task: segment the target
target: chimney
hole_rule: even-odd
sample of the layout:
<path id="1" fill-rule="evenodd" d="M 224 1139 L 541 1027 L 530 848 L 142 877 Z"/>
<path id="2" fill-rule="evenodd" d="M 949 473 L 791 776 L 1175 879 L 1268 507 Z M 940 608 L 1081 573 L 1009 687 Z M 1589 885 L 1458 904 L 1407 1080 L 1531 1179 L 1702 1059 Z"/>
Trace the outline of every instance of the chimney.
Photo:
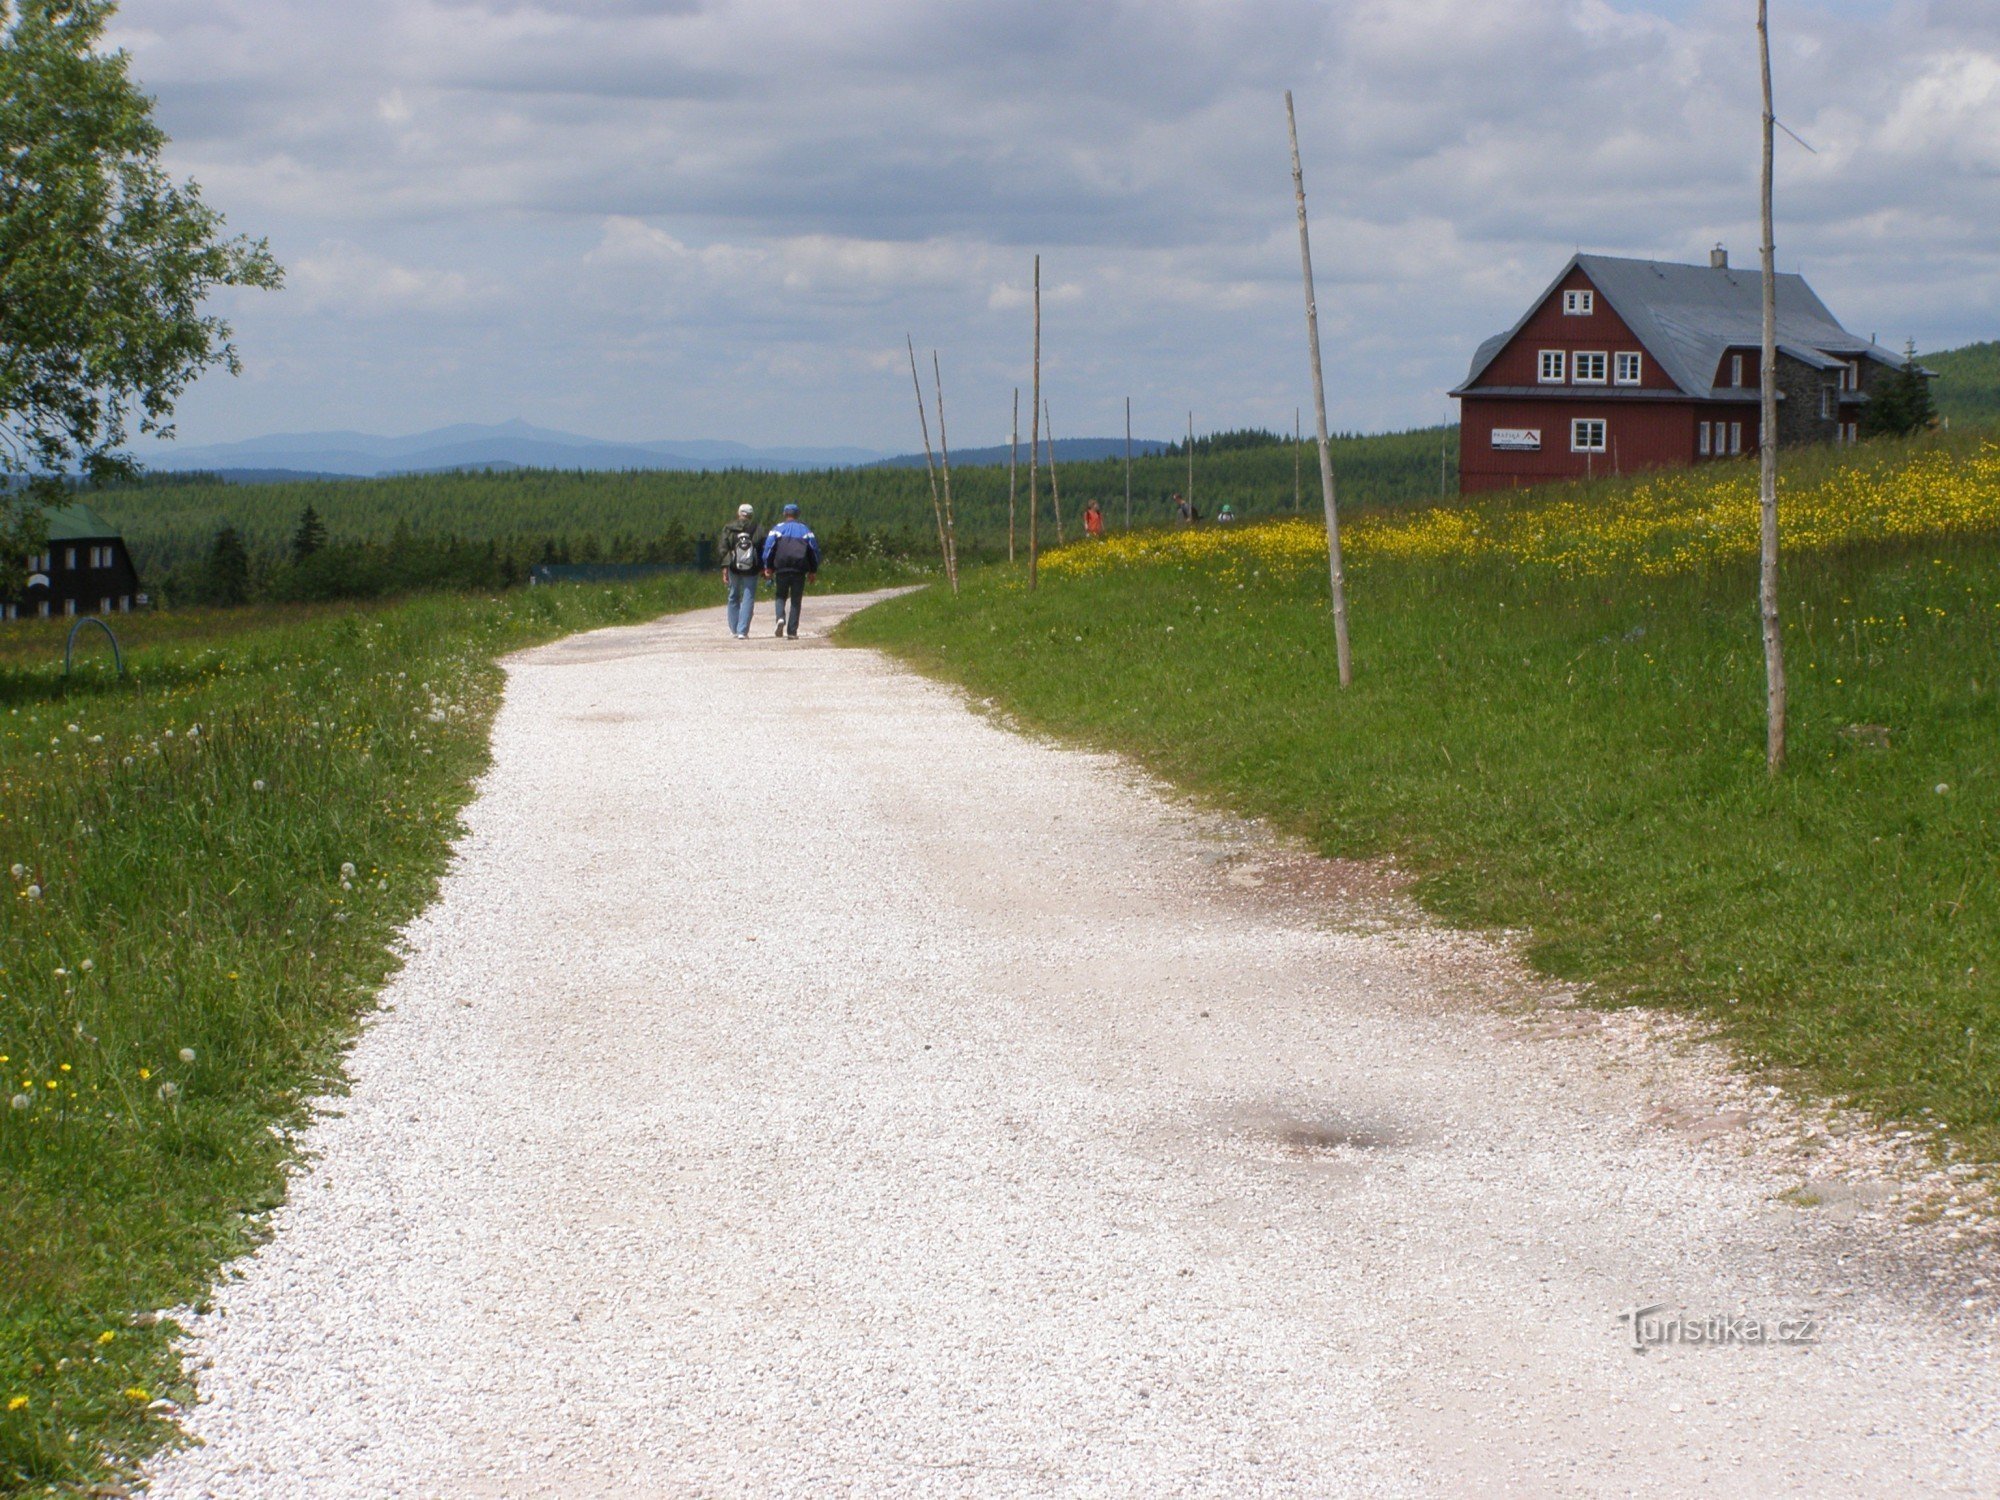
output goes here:
<path id="1" fill-rule="evenodd" d="M 1728 269 L 1728 255 L 1725 246 L 1718 242 L 1711 252 L 1710 263 L 1712 269 Z"/>

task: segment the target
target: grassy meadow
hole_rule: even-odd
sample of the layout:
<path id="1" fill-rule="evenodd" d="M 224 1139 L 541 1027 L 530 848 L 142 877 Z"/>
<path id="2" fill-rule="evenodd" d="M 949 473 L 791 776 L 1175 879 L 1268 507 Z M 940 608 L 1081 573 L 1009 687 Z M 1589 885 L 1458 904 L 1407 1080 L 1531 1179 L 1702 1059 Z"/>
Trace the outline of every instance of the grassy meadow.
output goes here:
<path id="1" fill-rule="evenodd" d="M 431 898 L 486 744 L 501 685 L 499 654 L 578 629 L 639 620 L 698 603 L 721 605 L 716 579 L 683 575 L 630 587 L 570 586 L 489 597 L 425 596 L 386 606 L 322 606 L 133 616 L 117 622 L 130 647 L 128 676 L 115 676 L 102 638 L 80 637 L 76 675 L 61 674 L 62 621 L 22 623 L 0 632 L 0 1247 L 0 1493 L 75 1492 L 118 1473 L 119 1460 L 170 1438 L 171 1403 L 189 1395 L 158 1310 L 202 1299 L 219 1263 L 255 1242 L 260 1214 L 281 1198 L 287 1144 L 273 1129 L 297 1122 L 301 1100 L 336 1085 L 340 1048 L 393 964 L 390 937 Z"/>
<path id="2" fill-rule="evenodd" d="M 398 535 L 496 545 L 531 559 L 553 544 L 579 560 L 636 560 L 646 543 L 677 527 L 682 535 L 712 535 L 747 501 L 768 521 L 786 501 L 797 501 L 823 539 L 833 540 L 844 524 L 926 557 L 936 550 L 929 481 L 923 468 L 875 467 L 786 474 L 739 470 L 709 471 L 445 473 L 386 478 L 237 485 L 177 476 L 91 495 L 91 504 L 123 532 L 143 575 L 153 577 L 200 563 L 220 525 L 236 526 L 254 552 L 270 558 L 285 550 L 303 508 L 313 506 L 335 542 L 387 543 Z M 1386 505 L 1433 499 L 1440 492 L 1440 447 L 1450 441 L 1448 482 L 1455 487 L 1455 433 L 1435 429 L 1339 440 L 1343 479 L 1357 502 Z M 1211 515 L 1226 502 L 1251 515 L 1277 513 L 1292 506 L 1295 453 L 1292 443 L 1204 454 L 1198 439 L 1195 466 L 1196 502 Z M 1006 555 L 1009 472 L 1004 465 L 953 469 L 953 490 L 963 557 Z M 1060 464 L 1057 476 L 1070 533 L 1078 532 L 1084 503 L 1095 497 L 1115 524 L 1123 521 L 1125 477 L 1122 459 Z M 1187 487 L 1186 459 L 1154 456 L 1133 461 L 1134 524 L 1162 524 L 1172 517 L 1171 494 Z M 1302 454 L 1307 507 L 1313 505 L 1314 456 Z M 1025 529 L 1027 473 L 1019 472 L 1020 514 Z"/>
<path id="3" fill-rule="evenodd" d="M 1419 874 L 1418 895 L 1449 922 L 1527 930 L 1531 960 L 1601 1000 L 1684 1006 L 1810 1089 L 1941 1131 L 1990 1162 L 2000 1156 L 2000 447 L 1969 435 L 1788 460 L 1782 503 L 1792 534 L 1781 586 L 1792 691 L 1791 766 L 1775 780 L 1763 768 L 1764 672 L 1756 611 L 1755 467 L 1744 463 L 1356 518 L 1345 528 L 1356 673 L 1351 689 L 1336 688 L 1323 531 L 1297 522 L 1136 535 L 1053 553 L 1032 593 L 1018 568 L 972 572 L 960 601 L 931 589 L 853 618 L 845 633 L 996 699 L 1027 724 L 1123 752 L 1188 789 L 1302 835 L 1330 856 L 1394 855 Z"/>

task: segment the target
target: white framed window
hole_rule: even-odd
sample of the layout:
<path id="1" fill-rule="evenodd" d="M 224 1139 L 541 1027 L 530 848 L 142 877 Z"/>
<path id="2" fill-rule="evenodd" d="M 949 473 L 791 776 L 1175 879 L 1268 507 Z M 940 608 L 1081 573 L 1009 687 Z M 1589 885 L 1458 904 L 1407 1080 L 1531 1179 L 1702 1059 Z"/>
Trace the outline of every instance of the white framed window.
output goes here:
<path id="1" fill-rule="evenodd" d="M 77 566 L 77 550 L 73 547 L 65 548 L 65 568 L 74 571 Z"/>
<path id="2" fill-rule="evenodd" d="M 106 596 L 101 599 L 99 613 L 108 615 L 113 612 L 112 601 L 110 597 Z"/>
<path id="3" fill-rule="evenodd" d="M 1821 387 L 1821 406 L 1820 415 L 1823 420 L 1830 420 L 1835 416 L 1836 406 L 1836 392 L 1834 386 L 1826 385 Z"/>
<path id="4" fill-rule="evenodd" d="M 1606 380 L 1607 356 L 1605 352 L 1591 351 L 1579 351 L 1572 356 L 1574 383 L 1604 384 Z"/>
<path id="5" fill-rule="evenodd" d="M 51 613 L 50 602 L 46 599 L 39 602 L 39 616 L 42 618 L 49 618 Z"/>
<path id="6" fill-rule="evenodd" d="M 1743 356 L 1739 354 L 1732 354 L 1730 361 L 1730 386 L 1740 388 L 1743 384 Z"/>
<path id="7" fill-rule="evenodd" d="M 1697 453 L 1701 456 L 1709 456 L 1712 451 L 1712 423 L 1705 420 L 1698 423 L 1697 432 Z"/>
<path id="8" fill-rule="evenodd" d="M 1566 377 L 1567 359 L 1565 351 L 1544 349 L 1539 352 L 1538 378 L 1541 383 L 1563 383 Z"/>
<path id="9" fill-rule="evenodd" d="M 129 595 L 119 595 L 117 608 L 119 613 L 126 613 L 130 612 L 131 606 L 131 599 Z"/>
<path id="10" fill-rule="evenodd" d="M 1586 316 L 1594 313 L 1594 291 L 1589 289 L 1574 289 L 1564 291 L 1563 308 L 1565 315 L 1576 316 Z"/>
<path id="11" fill-rule="evenodd" d="M 63 612 L 65 616 L 74 616 L 76 613 L 76 601 L 73 597 L 63 600 Z"/>
<path id="12" fill-rule="evenodd" d="M 1599 453 L 1607 451 L 1607 440 L 1606 423 L 1603 419 L 1580 418 L 1571 420 L 1571 451 L 1582 453 Z"/>
<path id="13" fill-rule="evenodd" d="M 1729 452 L 1733 455 L 1742 453 L 1742 432 L 1743 424 L 1739 422 L 1733 422 L 1729 424 L 1730 430 L 1730 445 Z"/>
<path id="14" fill-rule="evenodd" d="M 1849 361 L 1844 363 L 1842 374 L 1842 388 L 1851 391 L 1859 388 L 1859 361 Z"/>
<path id="15" fill-rule="evenodd" d="M 1640 383 L 1642 375 L 1642 353 L 1631 351 L 1621 351 L 1616 354 L 1614 361 L 1614 383 L 1621 385 L 1636 385 Z"/>

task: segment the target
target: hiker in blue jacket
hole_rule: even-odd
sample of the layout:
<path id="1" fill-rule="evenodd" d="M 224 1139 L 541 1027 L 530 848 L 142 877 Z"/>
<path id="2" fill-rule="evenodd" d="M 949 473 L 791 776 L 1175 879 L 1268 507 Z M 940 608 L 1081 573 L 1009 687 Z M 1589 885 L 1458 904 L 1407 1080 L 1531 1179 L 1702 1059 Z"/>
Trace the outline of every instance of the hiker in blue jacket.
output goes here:
<path id="1" fill-rule="evenodd" d="M 806 583 L 815 578 L 821 559 L 820 546 L 814 533 L 798 519 L 799 506 L 788 502 L 783 508 L 783 519 L 766 534 L 763 550 L 764 575 L 774 579 L 777 610 L 776 636 L 797 639 L 800 612 Z"/>

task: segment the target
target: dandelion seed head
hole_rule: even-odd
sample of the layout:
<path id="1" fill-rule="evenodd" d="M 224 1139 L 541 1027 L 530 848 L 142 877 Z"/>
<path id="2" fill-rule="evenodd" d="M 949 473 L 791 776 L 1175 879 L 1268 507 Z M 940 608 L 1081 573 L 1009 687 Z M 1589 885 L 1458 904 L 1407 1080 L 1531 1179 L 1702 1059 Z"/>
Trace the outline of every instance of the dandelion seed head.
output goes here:
<path id="1" fill-rule="evenodd" d="M 15 1093 L 10 1100 L 10 1108 L 15 1111 L 24 1111 L 30 1108 L 32 1104 L 32 1097 L 25 1093 Z"/>
<path id="2" fill-rule="evenodd" d="M 197 1054 L 194 1048 L 184 1047 L 179 1050 L 178 1057 L 183 1064 L 191 1064 L 195 1062 Z"/>
<path id="3" fill-rule="evenodd" d="M 157 1092 L 160 1099 L 167 1102 L 172 1102 L 179 1096 L 180 1090 L 178 1085 L 170 1080 L 161 1084 Z"/>

